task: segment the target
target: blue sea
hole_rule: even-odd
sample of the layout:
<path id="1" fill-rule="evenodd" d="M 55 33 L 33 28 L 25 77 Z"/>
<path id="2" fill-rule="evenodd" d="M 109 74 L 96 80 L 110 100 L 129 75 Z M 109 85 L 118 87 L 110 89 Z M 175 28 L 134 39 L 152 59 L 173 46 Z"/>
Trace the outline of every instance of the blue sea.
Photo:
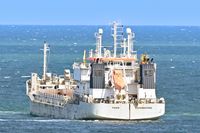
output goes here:
<path id="1" fill-rule="evenodd" d="M 154 132 L 200 132 L 200 45 L 200 27 L 180 26 L 130 26 L 135 33 L 134 49 L 137 50 L 138 54 L 146 53 L 153 57 L 155 62 L 157 62 L 157 96 L 166 98 L 166 114 L 157 120 L 129 121 L 106 121 L 96 120 L 92 121 L 53 119 L 40 117 L 34 117 L 29 114 L 29 100 L 25 93 L 25 82 L 33 72 L 42 73 L 42 52 L 43 42 L 46 41 L 49 43 L 51 49 L 48 57 L 48 71 L 62 75 L 64 68 L 72 68 L 73 61 L 81 61 L 84 49 L 88 50 L 91 48 L 95 49 L 95 40 L 94 33 L 100 28 L 104 28 L 103 41 L 103 46 L 111 46 L 112 41 L 110 27 L 108 26 L 35 26 L 27 25 L 23 26 L 7 25 L 1 25 L 0 28 L 0 133 L 6 132 L 23 133 L 31 132 L 36 133 L 42 132 L 49 133 L 65 132 L 98 133 L 111 133 Z"/>

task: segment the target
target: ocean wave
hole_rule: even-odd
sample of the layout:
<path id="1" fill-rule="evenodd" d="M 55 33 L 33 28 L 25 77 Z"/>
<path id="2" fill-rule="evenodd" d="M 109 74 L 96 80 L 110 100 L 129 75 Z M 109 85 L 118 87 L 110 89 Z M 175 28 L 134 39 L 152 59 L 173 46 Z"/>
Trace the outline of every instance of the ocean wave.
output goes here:
<path id="1" fill-rule="evenodd" d="M 9 86 L 7 85 L 1 85 L 2 88 L 7 87 Z"/>
<path id="2" fill-rule="evenodd" d="M 10 61 L 2 59 L 0 62 L 3 63 L 8 63 Z"/>
<path id="3" fill-rule="evenodd" d="M 194 116 L 199 117 L 200 115 L 200 113 L 178 113 L 176 114 L 165 114 L 168 116 Z"/>
<path id="4" fill-rule="evenodd" d="M 38 120 L 31 119 L 33 120 L 27 120 L 29 121 L 42 122 L 62 122 L 71 121 L 73 120 L 63 119 L 36 119 Z"/>
<path id="5" fill-rule="evenodd" d="M 23 122 L 40 122 L 44 123 L 55 122 L 66 122 L 71 121 L 73 120 L 59 119 L 58 119 L 45 120 L 45 119 L 40 120 L 29 118 L 27 119 L 0 119 L 0 121 L 6 122 L 7 121 Z"/>
<path id="6" fill-rule="evenodd" d="M 184 113 L 181 115 L 186 116 L 200 116 L 200 113 Z"/>
<path id="7" fill-rule="evenodd" d="M 23 112 L 11 111 L 0 111 L 1 116 L 3 114 L 29 114 L 27 112 Z"/>
<path id="8" fill-rule="evenodd" d="M 0 119 L 1 122 L 9 121 L 7 119 Z"/>

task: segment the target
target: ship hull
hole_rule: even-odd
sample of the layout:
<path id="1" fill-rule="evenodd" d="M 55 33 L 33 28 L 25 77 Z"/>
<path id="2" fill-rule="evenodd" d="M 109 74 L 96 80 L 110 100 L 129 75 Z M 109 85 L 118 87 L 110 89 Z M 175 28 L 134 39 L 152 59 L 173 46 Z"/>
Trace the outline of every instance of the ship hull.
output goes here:
<path id="1" fill-rule="evenodd" d="M 85 119 L 85 120 L 90 119 L 94 119 L 115 120 L 136 120 L 151 119 L 155 119 L 160 117 L 161 116 L 165 113 L 165 104 L 163 103 L 155 103 L 149 104 L 151 103 L 145 104 L 138 104 L 137 106 L 134 104 L 116 104 L 96 103 L 89 103 L 81 102 L 78 104 L 66 104 L 63 106 L 56 106 L 48 104 L 46 104 L 38 102 L 31 101 L 30 104 L 30 109 L 31 114 L 35 116 L 48 117 L 62 119 Z"/>

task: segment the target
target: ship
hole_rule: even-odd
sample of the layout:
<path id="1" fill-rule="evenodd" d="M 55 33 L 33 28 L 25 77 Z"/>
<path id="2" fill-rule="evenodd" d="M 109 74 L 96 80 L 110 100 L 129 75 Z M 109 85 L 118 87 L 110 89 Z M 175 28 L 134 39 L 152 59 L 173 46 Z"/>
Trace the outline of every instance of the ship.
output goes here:
<path id="1" fill-rule="evenodd" d="M 30 114 L 36 116 L 64 119 L 91 120 L 146 120 L 157 119 L 165 114 L 165 99 L 162 97 L 157 99 L 156 92 L 156 64 L 153 59 L 149 57 L 146 53 L 141 55 L 139 59 L 137 53 L 134 48 L 134 41 L 135 35 L 131 28 L 126 28 L 124 31 L 124 26 L 114 21 L 111 30 L 111 35 L 113 39 L 113 44 L 111 48 L 109 47 L 103 46 L 102 40 L 103 36 L 103 29 L 100 27 L 95 35 L 96 39 L 96 50 L 83 51 L 83 61 L 72 63 L 72 72 L 68 69 L 64 69 L 63 75 L 58 75 L 47 72 L 47 54 L 50 49 L 48 44 L 45 41 L 43 50 L 44 52 L 43 73 L 41 77 L 36 73 L 32 73 L 30 79 L 26 81 L 26 94 L 29 98 L 30 104 Z"/>

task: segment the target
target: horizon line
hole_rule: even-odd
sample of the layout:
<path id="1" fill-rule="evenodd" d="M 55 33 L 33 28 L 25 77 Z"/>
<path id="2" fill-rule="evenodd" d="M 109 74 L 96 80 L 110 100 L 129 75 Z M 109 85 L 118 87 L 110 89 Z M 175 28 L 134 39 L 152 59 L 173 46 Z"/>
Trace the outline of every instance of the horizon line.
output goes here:
<path id="1" fill-rule="evenodd" d="M 0 24 L 0 26 L 109 26 L 113 24 L 111 24 Z M 154 24 L 150 25 L 152 24 L 147 25 L 143 24 L 145 25 L 139 24 L 121 24 L 124 26 L 159 26 L 174 27 L 200 27 L 200 25 L 175 25 L 174 23 L 174 25 Z"/>

